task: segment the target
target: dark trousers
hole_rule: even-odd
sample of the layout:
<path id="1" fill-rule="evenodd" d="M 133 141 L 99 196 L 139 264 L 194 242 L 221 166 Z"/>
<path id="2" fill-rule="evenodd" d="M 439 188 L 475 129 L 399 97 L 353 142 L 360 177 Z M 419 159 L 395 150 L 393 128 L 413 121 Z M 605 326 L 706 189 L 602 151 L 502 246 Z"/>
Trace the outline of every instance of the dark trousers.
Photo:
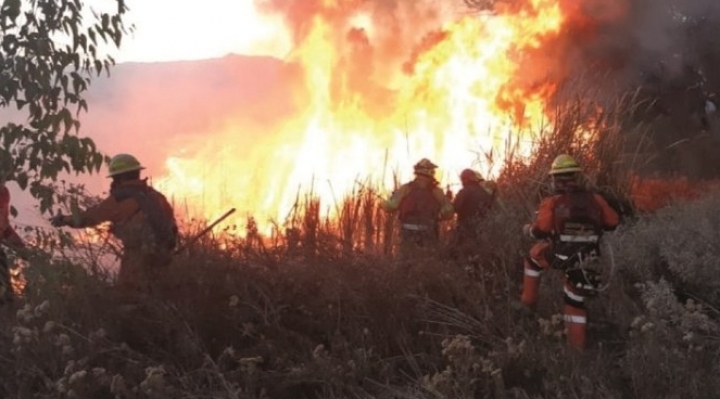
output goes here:
<path id="1" fill-rule="evenodd" d="M 422 256 L 427 252 L 431 252 L 437 248 L 439 237 L 436 229 L 432 228 L 428 228 L 427 230 L 420 230 L 420 231 L 401 228 L 401 256 L 404 258 L 412 258 L 416 256 Z"/>
<path id="2" fill-rule="evenodd" d="M 12 282 L 10 274 L 10 266 L 9 261 L 5 252 L 0 248 L 0 306 L 6 303 L 12 302 L 13 298 L 13 293 Z"/>

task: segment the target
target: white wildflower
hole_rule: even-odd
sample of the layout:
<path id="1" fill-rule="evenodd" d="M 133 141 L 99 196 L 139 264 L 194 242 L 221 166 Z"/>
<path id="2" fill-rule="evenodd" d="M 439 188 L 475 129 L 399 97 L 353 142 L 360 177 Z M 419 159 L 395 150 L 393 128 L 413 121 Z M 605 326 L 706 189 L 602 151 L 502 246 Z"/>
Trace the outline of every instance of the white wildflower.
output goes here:
<path id="1" fill-rule="evenodd" d="M 52 321 L 47 321 L 44 325 L 43 329 L 43 333 L 50 333 L 55 329 L 56 325 L 56 323 Z"/>
<path id="2" fill-rule="evenodd" d="M 60 393 L 66 393 L 67 391 L 67 381 L 66 377 L 62 377 L 57 381 L 55 383 L 55 389 Z"/>
<path id="3" fill-rule="evenodd" d="M 47 312 L 50 308 L 50 303 L 47 299 L 39 305 L 35 307 L 34 311 L 34 315 L 38 317 L 40 317 L 47 313 Z"/>
<path id="4" fill-rule="evenodd" d="M 88 337 L 90 341 L 96 341 L 105 338 L 107 334 L 105 330 L 101 328 L 96 331 L 90 333 Z"/>
<path id="5" fill-rule="evenodd" d="M 74 372 L 76 367 L 76 363 L 74 360 L 70 360 L 66 365 L 65 369 L 64 370 L 64 375 L 67 376 Z"/>
<path id="6" fill-rule="evenodd" d="M 264 359 L 259 356 L 252 357 L 244 358 L 240 359 L 239 362 L 243 371 L 249 374 L 253 374 L 256 372 L 258 364 L 263 363 Z"/>
<path id="7" fill-rule="evenodd" d="M 24 338 L 33 336 L 33 332 L 31 329 L 24 327 L 21 326 L 17 326 L 13 328 L 15 334 L 16 334 Z"/>
<path id="8" fill-rule="evenodd" d="M 117 397 L 124 394 L 127 390 L 125 379 L 119 374 L 115 374 L 112 379 L 110 386 L 111 393 Z"/>
<path id="9" fill-rule="evenodd" d="M 233 358 L 236 356 L 236 353 L 233 347 L 231 346 L 228 347 L 227 346 L 221 355 L 222 356 L 227 356 Z"/>
<path id="10" fill-rule="evenodd" d="M 16 312 L 16 317 L 19 321 L 27 323 L 31 321 L 34 317 L 33 313 L 33 309 L 31 305 L 27 303 L 24 307 Z"/>
<path id="11" fill-rule="evenodd" d="M 328 355 L 324 345 L 319 343 L 313 351 L 313 355 L 312 353 L 314 359 L 318 359 L 326 357 Z"/>
<path id="12" fill-rule="evenodd" d="M 83 379 L 87 376 L 87 371 L 85 370 L 81 370 L 72 374 L 68 380 L 70 385 L 73 385 Z"/>
<path id="13" fill-rule="evenodd" d="M 140 387 L 145 393 L 151 393 L 161 391 L 165 388 L 165 381 L 164 376 L 166 372 L 163 365 L 156 367 L 150 367 L 146 368 L 146 378 L 141 382 Z"/>
<path id="14" fill-rule="evenodd" d="M 107 370 L 101 367 L 96 367 L 91 370 L 93 377 L 98 378 L 99 378 L 105 375 Z"/>

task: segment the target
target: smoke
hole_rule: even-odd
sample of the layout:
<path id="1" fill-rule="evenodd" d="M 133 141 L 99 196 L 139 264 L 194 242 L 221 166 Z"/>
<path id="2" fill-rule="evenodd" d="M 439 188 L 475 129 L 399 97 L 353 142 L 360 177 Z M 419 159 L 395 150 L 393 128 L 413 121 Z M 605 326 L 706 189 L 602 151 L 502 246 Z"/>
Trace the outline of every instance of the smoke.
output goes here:
<path id="1" fill-rule="evenodd" d="M 712 0 L 560 0 L 560 4 L 569 17 L 561 33 L 527 59 L 527 64 L 535 66 L 537 76 L 545 73 L 549 76 L 565 75 L 564 80 L 586 80 L 590 77 L 602 77 L 607 94 L 618 94 L 616 90 L 627 90 L 645 84 L 677 84 L 691 86 L 698 75 L 712 72 L 707 55 L 718 47 L 720 35 L 720 3 Z M 550 58 L 556 62 L 541 62 Z"/>
<path id="2" fill-rule="evenodd" d="M 657 58 L 666 60 L 679 58 L 687 62 L 695 62 L 698 54 L 694 54 L 696 41 L 709 38 L 710 32 L 699 32 L 694 29 L 701 26 L 708 27 L 715 25 L 720 12 L 720 3 L 712 0 L 630 0 L 632 14 L 628 21 L 628 29 L 631 33 L 635 43 L 633 50 L 636 54 L 652 58 Z M 717 37 L 718 29 L 712 36 Z M 675 72 L 680 72 L 676 67 Z"/>

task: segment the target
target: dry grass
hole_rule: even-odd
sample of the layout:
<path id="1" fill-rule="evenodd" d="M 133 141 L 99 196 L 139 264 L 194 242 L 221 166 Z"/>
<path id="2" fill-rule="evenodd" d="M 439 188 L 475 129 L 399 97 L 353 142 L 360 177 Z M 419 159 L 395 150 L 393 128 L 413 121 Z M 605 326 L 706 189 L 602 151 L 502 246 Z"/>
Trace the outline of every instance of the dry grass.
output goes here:
<path id="1" fill-rule="evenodd" d="M 276 230 L 284 233 L 262 238 L 250 225 L 244 239 L 208 235 L 175 259 L 145 297 L 117 291 L 97 263 L 97 252 L 105 242 L 84 243 L 79 256 L 36 257 L 24 272 L 28 284 L 22 297 L 11 307 L 0 309 L 0 398 L 628 398 L 709 398 L 719 392 L 720 304 L 713 243 L 720 240 L 719 221 L 715 221 L 719 195 L 711 195 L 683 207 L 675 206 L 639 219 L 608 237 L 616 267 L 609 274 L 611 288 L 590 304 L 590 346 L 584 355 L 567 350 L 562 339 L 560 275 L 549 271 L 544 280 L 538 313 L 527 314 L 516 307 L 521 278 L 520 256 L 530 245 L 518 233 L 546 189 L 545 171 L 557 152 L 571 152 L 587 165 L 589 182 L 623 197 L 630 197 L 631 177 L 621 159 L 642 157 L 637 151 L 625 158 L 625 139 L 611 112 L 600 113 L 579 103 L 558 110 L 562 123 L 539 138 L 533 159 L 510 159 L 498 179 L 501 203 L 486 221 L 486 235 L 478 247 L 479 262 L 451 258 L 444 250 L 408 262 L 395 259 L 396 222 L 378 209 L 376 192 L 362 185 L 338 204 L 340 218 L 329 220 L 319 217 L 319 203 L 309 195 L 298 202 L 298 211 Z M 69 255 L 69 238 L 37 231 L 36 244 Z M 591 119 L 596 136 L 588 138 L 583 127 Z M 200 226 L 189 226 L 184 233 L 190 237 Z M 442 242 L 450 242 L 447 227 Z"/>

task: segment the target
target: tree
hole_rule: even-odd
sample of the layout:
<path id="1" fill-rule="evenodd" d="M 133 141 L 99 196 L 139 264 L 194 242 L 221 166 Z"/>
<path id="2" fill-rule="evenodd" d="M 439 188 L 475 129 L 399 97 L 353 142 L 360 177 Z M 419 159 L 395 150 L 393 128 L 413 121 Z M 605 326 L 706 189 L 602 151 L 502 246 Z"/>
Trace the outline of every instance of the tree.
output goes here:
<path id="1" fill-rule="evenodd" d="M 123 36 L 128 30 L 123 19 L 127 9 L 124 0 L 104 0 L 112 5 L 114 12 L 99 12 L 90 8 L 80 0 L 4 0 L 0 9 L 0 108 L 15 107 L 27 114 L 27 120 L 22 124 L 9 123 L 0 128 L 0 179 L 16 182 L 22 190 L 28 189 L 32 196 L 39 200 L 41 213 L 48 211 L 57 200 L 52 185 L 61 173 L 91 173 L 99 171 L 105 158 L 98 150 L 92 139 L 79 136 L 79 114 L 89 108 L 83 97 L 93 78 L 109 71 L 114 62 L 107 50 L 119 47 Z"/>

